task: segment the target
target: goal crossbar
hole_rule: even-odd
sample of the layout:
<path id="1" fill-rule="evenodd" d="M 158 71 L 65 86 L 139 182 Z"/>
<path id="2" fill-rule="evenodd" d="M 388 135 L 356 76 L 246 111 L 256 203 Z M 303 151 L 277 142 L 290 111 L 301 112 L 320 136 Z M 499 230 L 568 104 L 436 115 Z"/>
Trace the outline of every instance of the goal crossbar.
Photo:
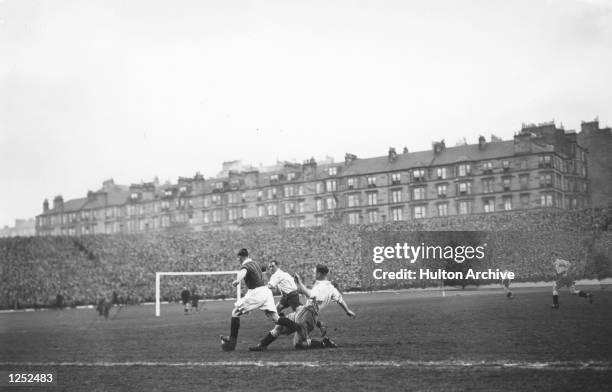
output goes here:
<path id="1" fill-rule="evenodd" d="M 161 299 L 160 284 L 162 276 L 190 276 L 225 275 L 235 275 L 240 271 L 211 271 L 207 272 L 155 272 L 155 313 L 156 317 L 160 317 L 160 309 Z M 236 299 L 239 300 L 241 291 L 241 285 L 240 282 L 237 286 L 237 290 Z"/>

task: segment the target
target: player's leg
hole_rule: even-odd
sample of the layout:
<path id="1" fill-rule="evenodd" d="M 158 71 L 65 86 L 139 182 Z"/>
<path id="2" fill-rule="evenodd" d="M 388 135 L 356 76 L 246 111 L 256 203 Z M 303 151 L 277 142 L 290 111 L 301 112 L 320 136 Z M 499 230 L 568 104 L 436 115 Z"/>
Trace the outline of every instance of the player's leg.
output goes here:
<path id="1" fill-rule="evenodd" d="M 553 285 L 553 293 L 552 291 L 553 297 L 553 303 L 550 308 L 557 309 L 559 308 L 558 289 L 558 281 L 554 281 L 556 282 Z"/>
<path id="2" fill-rule="evenodd" d="M 504 292 L 506 296 L 508 299 L 512 299 L 513 298 L 513 294 L 510 288 L 510 283 L 509 279 L 505 279 L 507 280 L 504 280 L 502 285 L 503 285 Z"/>

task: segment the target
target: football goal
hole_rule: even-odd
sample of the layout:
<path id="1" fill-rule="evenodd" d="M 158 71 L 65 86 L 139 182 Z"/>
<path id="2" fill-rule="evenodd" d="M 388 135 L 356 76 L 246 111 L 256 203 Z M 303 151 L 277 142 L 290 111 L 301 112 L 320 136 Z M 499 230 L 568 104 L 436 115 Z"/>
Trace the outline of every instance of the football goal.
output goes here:
<path id="1" fill-rule="evenodd" d="M 162 276 L 202 276 L 225 275 L 232 275 L 236 276 L 239 271 L 211 271 L 209 272 L 156 272 L 155 279 L 155 314 L 158 318 L 160 315 L 161 293 L 160 288 L 161 280 Z M 240 282 L 237 286 L 236 300 L 240 299 L 241 287 Z"/>

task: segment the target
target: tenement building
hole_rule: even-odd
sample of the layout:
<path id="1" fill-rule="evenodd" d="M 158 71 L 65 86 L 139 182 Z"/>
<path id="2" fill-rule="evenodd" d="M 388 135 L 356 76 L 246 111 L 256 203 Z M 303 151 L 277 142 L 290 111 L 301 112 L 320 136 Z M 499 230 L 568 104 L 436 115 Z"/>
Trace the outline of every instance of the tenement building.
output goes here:
<path id="1" fill-rule="evenodd" d="M 281 163 L 273 167 L 258 169 L 231 162 L 224 164 L 224 170 L 215 178 L 205 178 L 200 174 L 187 178 L 180 177 L 175 184 L 145 183 L 121 186 L 108 179 L 98 191 L 89 191 L 86 197 L 64 201 L 62 196 L 56 196 L 51 207 L 45 199 L 42 214 L 36 217 L 36 231 L 38 235 L 77 235 L 107 233 L 134 233 L 171 229 L 200 230 L 271 227 L 286 228 L 323 225 L 328 222 L 342 222 L 348 224 L 363 224 L 493 212 L 544 208 L 573 209 L 609 204 L 612 199 L 611 181 L 602 181 L 611 176 L 610 157 L 611 128 L 600 129 L 597 122 L 583 123 L 580 134 L 566 131 L 552 123 L 525 126 L 510 140 L 479 138 L 478 143 L 449 147 L 443 141 L 435 142 L 429 151 L 409 152 L 406 147 L 400 152 L 391 147 L 384 156 L 363 159 L 347 152 L 344 162 L 316 162 L 313 158 L 302 163 Z M 590 162 L 589 148 L 597 151 L 598 161 L 594 164 Z M 597 180 L 588 176 L 592 167 Z"/>

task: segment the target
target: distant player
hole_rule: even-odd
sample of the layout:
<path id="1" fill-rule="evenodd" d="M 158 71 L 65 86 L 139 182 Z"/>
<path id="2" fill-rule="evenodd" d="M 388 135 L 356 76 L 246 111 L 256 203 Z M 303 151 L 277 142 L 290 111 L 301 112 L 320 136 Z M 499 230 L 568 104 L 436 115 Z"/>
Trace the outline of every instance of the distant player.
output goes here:
<path id="1" fill-rule="evenodd" d="M 281 298 L 276 307 L 279 314 L 281 313 L 283 309 L 290 307 L 294 312 L 301 304 L 299 298 L 299 292 L 293 277 L 288 273 L 281 270 L 277 261 L 273 260 L 269 263 L 268 268 L 271 273 L 270 279 L 268 283 L 268 288 L 273 289 L 278 289 L 281 293 Z"/>
<path id="2" fill-rule="evenodd" d="M 511 283 L 511 279 L 508 276 L 509 271 L 508 270 L 504 270 L 505 277 L 501 282 L 505 294 L 508 299 L 514 299 L 513 294 L 510 288 Z"/>
<path id="3" fill-rule="evenodd" d="M 248 289 L 245 295 L 235 303 L 232 313 L 230 329 L 230 335 L 221 337 L 223 351 L 231 351 L 235 349 L 240 323 L 240 316 L 248 313 L 253 310 L 258 309 L 264 311 L 265 315 L 270 318 L 276 323 L 279 319 L 271 290 L 264 284 L 262 269 L 260 265 L 248 257 L 248 251 L 243 248 L 238 252 L 238 256 L 241 266 L 236 280 L 232 282 L 232 286 L 236 286 L 244 279 Z"/>
<path id="4" fill-rule="evenodd" d="M 593 297 L 593 293 L 577 290 L 575 287 L 575 281 L 570 276 L 572 264 L 571 262 L 560 258 L 558 252 L 552 252 L 555 259 L 553 263 L 556 273 L 556 277 L 553 289 L 553 303 L 551 307 L 558 310 L 559 306 L 558 289 L 564 287 L 568 287 L 571 294 L 586 298 L 592 303 Z"/>
<path id="5" fill-rule="evenodd" d="M 333 284 L 327 278 L 329 271 L 328 267 L 320 263 L 316 268 L 316 280 L 312 289 L 306 288 L 297 274 L 296 281 L 299 291 L 303 293 L 308 299 L 306 305 L 298 307 L 297 311 L 290 314 L 285 318 L 280 319 L 277 326 L 268 333 L 260 342 L 257 346 L 248 348 L 252 351 L 262 351 L 280 335 L 295 332 L 294 337 L 294 348 L 299 349 L 334 348 L 338 346 L 326 336 L 321 340 L 313 340 L 309 338 L 309 334 L 317 324 L 319 312 L 331 302 L 336 302 L 346 313 L 350 317 L 355 317 L 355 314 L 344 301 L 341 294 Z"/>
<path id="6" fill-rule="evenodd" d="M 184 308 L 184 314 L 187 315 L 189 311 L 190 299 L 191 294 L 187 288 L 188 287 L 183 287 L 183 289 L 181 293 L 181 300 L 183 304 Z"/>
<path id="7" fill-rule="evenodd" d="M 196 292 L 196 287 L 194 286 L 191 292 L 191 298 L 190 296 L 191 306 L 191 310 L 194 311 L 199 311 L 199 306 L 198 308 L 199 302 L 199 296 Z"/>

